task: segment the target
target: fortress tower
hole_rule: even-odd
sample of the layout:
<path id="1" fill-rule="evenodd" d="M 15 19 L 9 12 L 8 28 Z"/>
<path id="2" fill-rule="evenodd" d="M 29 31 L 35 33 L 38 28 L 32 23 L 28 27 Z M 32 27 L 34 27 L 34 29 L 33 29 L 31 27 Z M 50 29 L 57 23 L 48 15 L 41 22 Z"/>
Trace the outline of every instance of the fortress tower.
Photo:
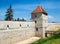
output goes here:
<path id="1" fill-rule="evenodd" d="M 35 32 L 36 36 L 45 37 L 45 31 L 47 28 L 47 22 L 48 22 L 47 18 L 47 14 L 44 9 L 40 6 L 39 6 L 34 10 L 33 11 L 31 14 L 31 18 L 33 22 L 34 20 L 35 24 Z M 33 25 L 33 24 L 32 23 L 32 25 Z"/>

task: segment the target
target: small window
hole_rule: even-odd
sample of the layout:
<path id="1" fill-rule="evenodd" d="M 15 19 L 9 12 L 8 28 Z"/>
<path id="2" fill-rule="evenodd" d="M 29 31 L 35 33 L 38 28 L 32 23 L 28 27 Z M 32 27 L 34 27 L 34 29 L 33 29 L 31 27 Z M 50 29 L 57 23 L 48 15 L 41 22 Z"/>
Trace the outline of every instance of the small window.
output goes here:
<path id="1" fill-rule="evenodd" d="M 28 27 L 30 26 L 28 25 L 27 25 Z"/>
<path id="2" fill-rule="evenodd" d="M 38 31 L 38 28 L 36 28 L 36 31 Z"/>
<path id="3" fill-rule="evenodd" d="M 34 22 L 37 23 L 37 21 Z"/>
<path id="4" fill-rule="evenodd" d="M 6 26 L 9 27 L 9 25 Z"/>
<path id="5" fill-rule="evenodd" d="M 21 23 L 20 26 L 21 28 Z"/>

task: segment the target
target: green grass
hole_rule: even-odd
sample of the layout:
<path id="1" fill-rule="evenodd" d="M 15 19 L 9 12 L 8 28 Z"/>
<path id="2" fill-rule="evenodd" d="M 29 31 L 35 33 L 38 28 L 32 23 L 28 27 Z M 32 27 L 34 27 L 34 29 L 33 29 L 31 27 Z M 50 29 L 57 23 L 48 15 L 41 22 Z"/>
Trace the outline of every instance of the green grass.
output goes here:
<path id="1" fill-rule="evenodd" d="M 55 32 L 53 36 L 45 38 L 42 38 L 30 44 L 60 44 L 60 30 L 56 31 L 58 32 Z"/>

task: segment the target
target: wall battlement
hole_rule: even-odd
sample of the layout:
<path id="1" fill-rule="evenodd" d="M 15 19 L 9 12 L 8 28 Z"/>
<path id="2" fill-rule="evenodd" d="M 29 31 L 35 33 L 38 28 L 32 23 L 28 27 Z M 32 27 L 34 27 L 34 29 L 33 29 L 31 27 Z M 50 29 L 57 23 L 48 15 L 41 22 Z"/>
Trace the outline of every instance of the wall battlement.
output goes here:
<path id="1" fill-rule="evenodd" d="M 27 22 L 15 21 L 0 21 L 0 29 L 7 29 L 7 27 L 10 29 L 17 29 L 22 28 L 20 29 L 25 28 L 31 28 L 35 27 L 35 23 L 33 22 Z M 33 25 L 32 26 L 32 24 L 33 24 Z"/>

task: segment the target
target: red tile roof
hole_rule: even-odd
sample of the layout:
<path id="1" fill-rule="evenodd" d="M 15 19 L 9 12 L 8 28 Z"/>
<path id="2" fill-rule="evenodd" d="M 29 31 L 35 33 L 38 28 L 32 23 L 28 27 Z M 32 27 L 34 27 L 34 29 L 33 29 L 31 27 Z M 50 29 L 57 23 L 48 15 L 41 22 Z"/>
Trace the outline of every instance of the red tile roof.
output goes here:
<path id="1" fill-rule="evenodd" d="M 46 15 L 47 15 L 47 14 L 44 9 L 40 6 L 39 6 L 34 10 L 33 10 L 32 14 L 41 12 L 42 13 Z"/>

